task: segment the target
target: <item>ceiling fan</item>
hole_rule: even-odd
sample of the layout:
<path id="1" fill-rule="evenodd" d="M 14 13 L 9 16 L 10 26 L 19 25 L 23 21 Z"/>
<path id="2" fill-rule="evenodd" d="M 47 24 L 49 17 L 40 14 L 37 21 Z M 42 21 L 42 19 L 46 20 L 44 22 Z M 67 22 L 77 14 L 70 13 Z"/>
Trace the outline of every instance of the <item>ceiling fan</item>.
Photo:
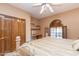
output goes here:
<path id="1" fill-rule="evenodd" d="M 54 9 L 51 7 L 54 6 L 61 4 L 62 3 L 36 3 L 32 6 L 38 7 L 41 6 L 41 9 L 40 14 L 42 14 L 45 10 L 45 8 L 47 8 L 51 11 L 49 12 L 54 12 Z"/>

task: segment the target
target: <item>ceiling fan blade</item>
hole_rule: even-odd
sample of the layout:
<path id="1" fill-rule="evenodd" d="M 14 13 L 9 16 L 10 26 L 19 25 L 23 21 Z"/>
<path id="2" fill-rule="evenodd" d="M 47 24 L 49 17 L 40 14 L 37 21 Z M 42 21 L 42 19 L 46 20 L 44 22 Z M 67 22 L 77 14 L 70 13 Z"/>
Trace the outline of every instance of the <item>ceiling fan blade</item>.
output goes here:
<path id="1" fill-rule="evenodd" d="M 34 6 L 42 6 L 42 3 L 36 3 L 34 4 L 32 5 Z"/>
<path id="2" fill-rule="evenodd" d="M 45 6 L 46 5 L 43 5 L 41 10 L 40 13 L 41 14 L 44 12 Z"/>
<path id="3" fill-rule="evenodd" d="M 64 4 L 62 3 L 49 3 L 49 4 L 54 6 Z"/>
<path id="4" fill-rule="evenodd" d="M 52 13 L 53 11 L 54 13 L 54 11 L 50 5 L 48 4 L 46 4 L 46 5 Z"/>

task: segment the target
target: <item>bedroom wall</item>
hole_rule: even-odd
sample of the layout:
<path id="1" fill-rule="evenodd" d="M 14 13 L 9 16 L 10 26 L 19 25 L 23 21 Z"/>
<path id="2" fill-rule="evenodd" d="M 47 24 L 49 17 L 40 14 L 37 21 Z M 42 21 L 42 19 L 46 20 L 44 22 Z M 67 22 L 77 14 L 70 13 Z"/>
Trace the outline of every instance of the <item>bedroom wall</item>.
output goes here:
<path id="1" fill-rule="evenodd" d="M 68 37 L 68 38 L 73 39 L 75 39 L 79 37 L 79 8 L 75 9 L 65 12 L 58 14 L 48 17 L 41 19 L 40 21 L 41 25 L 40 23 L 41 27 L 41 32 L 44 37 L 44 29 L 45 27 L 49 27 L 49 24 L 55 19 L 60 19 L 65 26 L 67 26 L 68 30 L 68 35 L 67 33 Z"/>
<path id="2" fill-rule="evenodd" d="M 26 19 L 26 39 L 27 41 L 30 40 L 31 34 L 30 28 L 30 24 L 31 16 L 26 12 L 17 8 L 12 6 L 8 4 L 1 4 L 0 2 L 0 14 L 4 14 L 17 17 L 21 18 Z"/>

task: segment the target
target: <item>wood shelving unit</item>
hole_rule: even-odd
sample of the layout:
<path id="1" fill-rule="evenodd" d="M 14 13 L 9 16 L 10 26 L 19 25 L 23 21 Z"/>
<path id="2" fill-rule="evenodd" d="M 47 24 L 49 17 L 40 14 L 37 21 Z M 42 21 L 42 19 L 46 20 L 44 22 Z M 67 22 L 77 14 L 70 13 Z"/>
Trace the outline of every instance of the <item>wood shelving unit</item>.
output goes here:
<path id="1" fill-rule="evenodd" d="M 40 25 L 32 23 L 31 24 L 31 29 L 32 39 L 38 39 L 36 38 L 39 34 L 40 35 L 39 33 L 40 31 Z"/>

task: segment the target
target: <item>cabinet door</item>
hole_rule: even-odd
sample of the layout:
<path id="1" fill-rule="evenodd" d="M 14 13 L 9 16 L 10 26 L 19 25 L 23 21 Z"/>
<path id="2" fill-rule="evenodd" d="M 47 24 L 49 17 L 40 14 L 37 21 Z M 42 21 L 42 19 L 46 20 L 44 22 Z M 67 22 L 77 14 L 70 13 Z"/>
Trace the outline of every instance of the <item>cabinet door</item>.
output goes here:
<path id="1" fill-rule="evenodd" d="M 23 20 L 19 20 L 18 25 L 18 32 L 21 39 L 20 44 L 24 44 L 22 43 L 26 42 L 25 37 L 25 31 L 26 33 L 25 28 L 25 21 Z"/>
<path id="2" fill-rule="evenodd" d="M 0 56 L 3 52 L 4 54 L 4 39 L 5 41 L 4 36 L 4 22 L 3 24 L 4 20 L 2 20 L 1 16 L 0 18 Z"/>
<path id="3" fill-rule="evenodd" d="M 11 50 L 11 41 L 12 43 L 11 38 L 11 29 L 12 31 L 11 26 L 11 19 L 7 18 L 4 18 L 4 34 L 5 44 L 4 48 L 5 46 L 5 52 L 10 52 Z"/>
<path id="4" fill-rule="evenodd" d="M 25 21 L 23 20 L 12 20 L 12 50 L 15 50 L 16 48 L 16 37 L 19 36 L 20 36 L 20 37 L 21 41 L 20 39 L 20 44 L 22 44 L 26 41 L 25 38 Z"/>
<path id="5" fill-rule="evenodd" d="M 11 23 L 12 27 L 12 39 L 11 39 L 12 41 L 11 46 L 12 46 L 11 49 L 13 52 L 16 48 L 16 38 L 18 35 L 18 24 L 17 20 L 13 19 Z"/>
<path id="6" fill-rule="evenodd" d="M 7 18 L 3 17 L 1 17 L 0 20 L 0 52 L 1 54 L 6 52 L 10 52 L 11 50 L 11 43 L 10 45 L 11 41 L 11 20 Z"/>

